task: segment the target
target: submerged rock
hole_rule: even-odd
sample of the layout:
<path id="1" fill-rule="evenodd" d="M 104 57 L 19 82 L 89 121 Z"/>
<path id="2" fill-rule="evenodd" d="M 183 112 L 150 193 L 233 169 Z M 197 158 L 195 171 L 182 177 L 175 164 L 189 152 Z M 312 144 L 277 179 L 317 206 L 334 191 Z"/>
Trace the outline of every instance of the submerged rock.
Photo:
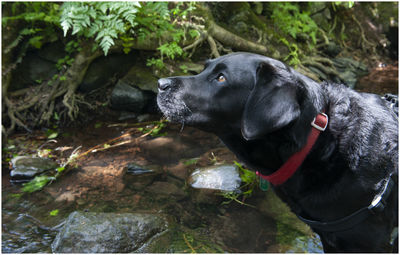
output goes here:
<path id="1" fill-rule="evenodd" d="M 127 187 L 132 189 L 135 190 L 142 190 L 146 187 L 153 183 L 154 179 L 161 174 L 161 173 L 162 172 L 151 169 L 151 167 L 138 165 L 134 163 L 129 163 L 125 168 L 126 173 L 124 177 L 124 182 Z"/>
<path id="2" fill-rule="evenodd" d="M 154 182 L 152 185 L 146 188 L 146 191 L 158 195 L 158 197 L 166 197 L 175 198 L 178 200 L 184 199 L 186 196 L 185 192 L 180 188 L 175 185 L 175 184 L 167 182 Z"/>
<path id="3" fill-rule="evenodd" d="M 133 252 L 150 243 L 152 238 L 167 229 L 167 225 L 164 219 L 159 216 L 151 214 L 127 213 L 96 213 L 92 212 L 86 213 L 77 211 L 70 214 L 63 228 L 57 235 L 52 245 L 52 249 L 53 253 L 128 253 Z"/>
<path id="4" fill-rule="evenodd" d="M 12 182 L 26 182 L 32 179 L 36 176 L 46 171 L 54 169 L 58 166 L 55 162 L 49 159 L 36 157 L 24 156 L 19 156 L 14 158 L 11 162 L 13 169 L 10 174 Z"/>
<path id="5" fill-rule="evenodd" d="M 191 175 L 189 181 L 190 185 L 194 188 L 199 189 L 211 189 L 223 191 L 234 191 L 239 189 L 241 183 L 241 179 L 239 175 L 239 171 L 237 165 L 223 165 L 221 166 L 216 166 L 196 169 Z"/>
<path id="6" fill-rule="evenodd" d="M 127 169 L 127 173 L 133 175 L 138 175 L 150 173 L 154 172 L 154 170 L 144 168 L 144 167 L 133 163 L 129 163 L 126 168 Z"/>

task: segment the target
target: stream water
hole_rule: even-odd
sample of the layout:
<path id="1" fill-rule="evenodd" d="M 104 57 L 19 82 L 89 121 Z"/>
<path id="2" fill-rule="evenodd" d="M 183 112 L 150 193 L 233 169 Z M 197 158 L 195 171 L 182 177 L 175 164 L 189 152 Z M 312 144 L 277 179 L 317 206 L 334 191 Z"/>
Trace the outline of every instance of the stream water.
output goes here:
<path id="1" fill-rule="evenodd" d="M 103 145 L 96 150 L 79 159 L 72 169 L 41 191 L 20 196 L 20 184 L 11 184 L 6 159 L 2 159 L 2 253 L 52 253 L 51 245 L 66 218 L 74 211 L 127 213 L 132 212 L 147 212 L 164 215 L 168 220 L 168 230 L 147 246 L 145 252 L 170 253 L 183 253 L 196 252 L 209 253 L 232 252 L 245 253 L 268 252 L 291 252 L 322 253 L 322 247 L 318 236 L 312 233 L 310 229 L 295 217 L 271 190 L 264 192 L 258 189 L 244 202 L 253 206 L 242 205 L 233 201 L 227 204 L 222 203 L 227 200 L 216 193 L 204 192 L 191 188 L 187 182 L 189 175 L 199 167 L 207 167 L 220 164 L 232 164 L 236 159 L 234 155 L 224 147 L 215 136 L 187 127 L 182 130 L 180 125 L 169 124 L 164 131 L 167 135 L 156 137 L 139 137 L 144 134 L 136 130 L 134 121 L 116 121 L 117 117 L 112 115 L 105 118 L 95 120 L 83 127 L 60 130 L 54 142 L 49 142 L 43 131 L 28 135 L 17 134 L 10 138 L 14 144 L 3 144 L 3 148 L 8 146 L 12 154 L 36 154 L 39 150 L 59 158 L 67 158 L 75 148 L 82 146 L 79 152 L 84 152 L 97 145 Z M 137 175 L 128 173 L 133 164 L 150 170 Z M 391 85 L 388 92 L 397 93 L 397 85 Z M 13 148 L 24 148 L 24 151 L 13 151 Z M 122 135 L 121 139 L 111 140 Z"/>
<path id="2" fill-rule="evenodd" d="M 214 192 L 204 193 L 200 190 L 191 188 L 187 183 L 188 176 L 199 167 L 208 167 L 220 164 L 232 164 L 236 157 L 226 149 L 215 136 L 187 127 L 181 132 L 181 125 L 168 124 L 166 136 L 154 137 L 149 136 L 136 140 L 142 133 L 134 132 L 113 144 L 109 148 L 91 153 L 79 160 L 76 167 L 42 190 L 19 197 L 20 184 L 11 184 L 8 174 L 3 175 L 2 202 L 2 253 L 34 253 L 52 252 L 51 245 L 60 228 L 56 226 L 63 223 L 70 213 L 74 211 L 127 213 L 128 212 L 146 212 L 167 215 L 169 230 L 150 245 L 147 251 L 158 252 L 197 252 L 321 252 L 321 246 L 318 238 L 288 210 L 272 191 L 264 192 L 257 190 L 246 203 L 255 206 L 255 208 L 233 202 L 223 205 L 225 199 Z M 63 153 L 67 157 L 74 148 L 82 145 L 81 152 L 127 133 L 132 129 L 133 122 L 116 123 L 103 120 L 96 120 L 84 128 L 63 130 L 56 142 L 45 144 L 46 140 L 40 140 L 40 133 L 29 137 L 16 135 L 13 139 L 20 143 L 30 144 L 33 153 L 35 146 L 54 153 L 61 148 L 70 148 Z M 132 175 L 132 163 L 153 171 Z M 58 213 L 54 215 L 55 209 Z"/>

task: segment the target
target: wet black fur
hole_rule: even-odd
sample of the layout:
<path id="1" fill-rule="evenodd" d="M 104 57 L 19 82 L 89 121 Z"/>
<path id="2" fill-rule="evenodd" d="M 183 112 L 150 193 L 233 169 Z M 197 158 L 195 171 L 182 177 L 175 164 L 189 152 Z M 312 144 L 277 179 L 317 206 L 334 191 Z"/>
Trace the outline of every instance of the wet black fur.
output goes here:
<path id="1" fill-rule="evenodd" d="M 377 95 L 365 93 L 358 93 L 343 85 L 325 82 L 318 83 L 304 76 L 276 60 L 258 55 L 246 53 L 236 53 L 208 61 L 203 72 L 195 76 L 177 77 L 162 79 L 158 99 L 158 104 L 163 113 L 171 120 L 193 126 L 216 134 L 236 156 L 252 169 L 260 171 L 264 175 L 270 174 L 280 167 L 292 154 L 304 146 L 311 128 L 310 123 L 316 114 L 324 110 L 329 117 L 329 124 L 327 130 L 321 134 L 313 148 L 298 171 L 285 184 L 273 188 L 279 197 L 288 204 L 294 213 L 308 219 L 323 221 L 333 221 L 348 215 L 363 207 L 368 206 L 374 197 L 382 188 L 385 179 L 392 173 L 397 181 L 398 171 L 398 123 L 387 102 Z M 320 236 L 325 252 L 390 252 L 392 248 L 389 243 L 393 228 L 398 225 L 398 189 L 396 180 L 396 186 L 391 193 L 384 211 L 369 218 L 352 229 L 340 232 L 329 233 L 314 229 Z M 219 78 L 222 74 L 225 80 Z"/>

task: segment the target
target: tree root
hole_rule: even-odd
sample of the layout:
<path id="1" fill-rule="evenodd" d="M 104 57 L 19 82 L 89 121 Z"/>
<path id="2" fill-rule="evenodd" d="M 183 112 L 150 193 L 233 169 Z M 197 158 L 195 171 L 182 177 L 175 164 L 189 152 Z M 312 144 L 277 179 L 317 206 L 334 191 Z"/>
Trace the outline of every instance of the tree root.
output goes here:
<path id="1" fill-rule="evenodd" d="M 301 64 L 299 64 L 296 69 L 296 71 L 300 72 L 302 74 L 307 76 L 312 79 L 316 81 L 320 81 L 319 77 L 314 73 L 310 71 L 309 70 L 308 68 Z"/>
<path id="2" fill-rule="evenodd" d="M 305 66 L 312 66 L 318 69 L 322 72 L 329 76 L 335 76 L 340 77 L 340 74 L 336 71 L 333 63 L 330 59 L 322 57 L 310 57 L 302 61 L 302 65 Z"/>
<path id="3" fill-rule="evenodd" d="M 183 51 L 193 50 L 192 51 L 189 55 L 189 59 L 194 54 L 196 49 L 207 39 L 208 35 L 206 32 L 202 32 L 197 40 L 196 40 L 191 44 L 183 48 Z"/>
<path id="4" fill-rule="evenodd" d="M 3 132 L 7 135 L 11 134 L 17 127 L 23 127 L 26 131 L 31 132 L 30 128 L 44 123 L 49 124 L 51 119 L 54 115 L 55 110 L 58 98 L 62 97 L 62 103 L 67 110 L 65 112 L 70 120 L 75 120 L 79 111 L 79 104 L 87 104 L 75 93 L 79 85 L 82 81 L 89 65 L 93 60 L 101 55 L 101 51 L 92 52 L 89 45 L 84 45 L 81 51 L 75 56 L 75 60 L 70 67 L 66 70 L 64 74 L 59 74 L 66 77 L 65 81 L 58 80 L 53 84 L 51 88 L 47 82 L 35 87 L 34 89 L 30 88 L 11 93 L 7 93 L 11 77 L 10 73 L 3 77 L 3 101 L 9 121 L 9 127 L 3 127 Z"/>
<path id="5" fill-rule="evenodd" d="M 372 48 L 373 53 L 376 53 L 376 45 L 374 43 L 370 42 L 366 39 L 365 34 L 363 27 L 359 21 L 356 18 L 353 13 L 353 15 L 351 17 L 357 24 L 360 30 L 360 38 L 361 42 L 360 42 L 362 49 L 366 50 L 367 48 L 366 44 Z"/>
<path id="6" fill-rule="evenodd" d="M 212 55 L 216 58 L 220 57 L 220 55 L 218 51 L 216 43 L 212 36 L 208 36 L 207 39 L 208 42 L 211 50 Z"/>
<path id="7" fill-rule="evenodd" d="M 210 20 L 209 25 L 209 26 L 207 30 L 208 34 L 211 36 L 216 40 L 220 42 L 224 45 L 229 46 L 238 50 L 252 52 L 265 55 L 269 52 L 266 46 L 252 42 L 232 33 L 232 32 L 229 31 L 221 27 L 214 22 Z"/>
<path id="8" fill-rule="evenodd" d="M 264 55 L 268 53 L 267 47 L 261 44 L 252 42 L 241 37 L 235 34 L 216 24 L 213 19 L 211 13 L 209 9 L 202 7 L 204 8 L 199 8 L 199 10 L 205 18 L 205 27 L 190 23 L 186 24 L 188 26 L 196 30 L 200 33 L 200 37 L 196 41 L 189 45 L 183 48 L 186 51 L 194 49 L 203 42 L 207 40 L 210 47 L 211 53 L 213 57 L 219 57 L 220 55 L 217 45 L 219 44 L 236 49 L 236 50 L 252 52 Z M 223 48 L 222 46 L 222 50 L 227 51 Z M 264 37 L 260 37 L 261 39 Z"/>

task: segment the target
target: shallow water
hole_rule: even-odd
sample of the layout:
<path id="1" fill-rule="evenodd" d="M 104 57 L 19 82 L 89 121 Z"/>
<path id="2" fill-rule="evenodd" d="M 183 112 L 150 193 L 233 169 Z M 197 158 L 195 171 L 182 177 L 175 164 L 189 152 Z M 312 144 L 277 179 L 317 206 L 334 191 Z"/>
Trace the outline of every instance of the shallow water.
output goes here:
<path id="1" fill-rule="evenodd" d="M 318 236 L 314 235 L 307 226 L 300 222 L 274 194 L 271 190 L 264 192 L 258 190 L 245 202 L 256 207 L 254 208 L 233 202 L 223 205 L 224 198 L 214 193 L 200 194 L 204 200 L 199 200 L 199 191 L 187 186 L 187 178 L 196 168 L 211 166 L 217 164 L 232 164 L 236 157 L 226 149 L 215 136 L 187 127 L 181 133 L 179 125 L 169 124 L 164 137 L 148 137 L 136 140 L 142 134 L 134 132 L 120 141 L 126 142 L 121 145 L 91 153 L 78 162 L 77 166 L 41 191 L 18 197 L 20 186 L 10 183 L 7 171 L 3 171 L 2 205 L 2 253 L 51 253 L 51 245 L 61 226 L 70 213 L 74 211 L 113 212 L 150 212 L 165 215 L 168 220 L 169 229 L 138 252 L 182 253 L 199 252 L 207 253 L 234 252 L 252 253 L 257 252 L 323 252 Z M 110 125 L 116 122 L 98 120 L 83 128 L 63 130 L 62 133 L 71 134 L 65 137 L 61 136 L 56 143 L 50 143 L 44 147 L 53 150 L 58 147 L 68 147 L 75 148 L 82 145 L 82 152 L 96 145 L 127 133 L 132 128 L 127 125 Z M 143 167 L 143 174 L 135 175 L 126 172 L 132 163 Z M 30 144 L 35 135 L 23 142 Z M 103 123 L 101 128 L 95 128 L 97 122 Z M 72 149 L 63 153 L 66 158 Z M 46 142 L 40 141 L 37 146 Z"/>

